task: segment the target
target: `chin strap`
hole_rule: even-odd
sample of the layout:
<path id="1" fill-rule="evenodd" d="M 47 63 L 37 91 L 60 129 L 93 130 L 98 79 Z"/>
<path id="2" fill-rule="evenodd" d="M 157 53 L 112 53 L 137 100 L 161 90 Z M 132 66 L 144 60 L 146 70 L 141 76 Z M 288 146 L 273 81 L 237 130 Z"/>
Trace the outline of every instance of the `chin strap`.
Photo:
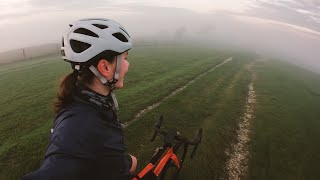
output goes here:
<path id="1" fill-rule="evenodd" d="M 112 80 L 110 81 L 107 80 L 97 69 L 97 68 L 91 65 L 89 68 L 99 79 L 103 85 L 108 86 L 110 89 L 110 93 L 114 103 L 114 108 L 115 110 L 119 110 L 118 102 L 114 93 L 115 88 L 115 84 L 116 84 L 118 80 L 120 75 L 121 61 L 121 55 L 118 55 L 116 58 L 116 68 L 114 76 Z"/>

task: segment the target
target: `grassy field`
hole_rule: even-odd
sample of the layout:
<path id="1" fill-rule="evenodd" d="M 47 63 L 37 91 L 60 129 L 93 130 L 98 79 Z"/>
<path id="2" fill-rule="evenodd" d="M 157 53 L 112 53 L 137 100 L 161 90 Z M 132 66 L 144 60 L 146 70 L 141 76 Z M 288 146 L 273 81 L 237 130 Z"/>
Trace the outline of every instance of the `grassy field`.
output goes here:
<path id="1" fill-rule="evenodd" d="M 204 129 L 204 136 L 196 157 L 192 160 L 187 156 L 181 175 L 181 179 L 222 179 L 227 178 L 225 164 L 229 157 L 225 152 L 231 145 L 237 141 L 237 131 L 240 118 L 244 114 L 248 90 L 248 84 L 254 80 L 257 99 L 252 127 L 252 143 L 250 147 L 251 154 L 247 179 L 319 179 L 320 175 L 316 169 L 319 158 L 320 146 L 318 141 L 320 137 L 319 128 L 320 77 L 296 67 L 275 61 L 255 61 L 257 57 L 237 53 L 223 52 L 201 47 L 179 46 L 159 46 L 135 47 L 129 54 L 130 67 L 125 82 L 125 89 L 116 92 L 120 106 L 119 117 L 124 122 L 129 122 L 141 110 L 159 101 L 181 86 L 232 56 L 233 60 L 215 69 L 199 79 L 176 95 L 163 101 L 161 105 L 137 119 L 137 121 L 125 129 L 125 139 L 129 152 L 137 156 L 139 160 L 139 169 L 147 163 L 155 148 L 161 144 L 159 138 L 153 143 L 148 142 L 152 135 L 153 125 L 160 115 L 164 115 L 164 127 L 177 127 L 181 133 L 192 138 L 200 126 Z M 0 179 L 16 179 L 29 172 L 38 168 L 41 163 L 47 143 L 49 133 L 54 115 L 51 109 L 53 100 L 60 77 L 70 72 L 70 66 L 57 57 L 49 57 L 11 64 L 0 67 L 0 110 Z M 249 64 L 254 64 L 249 70 Z M 256 78 L 251 78 L 254 73 Z"/>
<path id="2" fill-rule="evenodd" d="M 1 86 L 0 93 L 2 94 L 0 106 L 0 179 L 15 179 L 33 169 L 38 167 L 46 147 L 49 130 L 54 116 L 51 110 L 52 102 L 60 77 L 70 72 L 70 65 L 57 58 L 49 59 L 35 60 L 24 65 L 19 64 L 27 62 L 22 62 L 15 64 L 7 65 L 7 68 L 0 69 L 1 76 L 0 77 Z M 227 58 L 226 54 L 218 53 L 208 49 L 184 47 L 163 47 L 140 48 L 138 47 L 131 51 L 130 62 L 130 69 L 126 81 L 126 89 L 117 93 L 120 103 L 120 117 L 123 122 L 129 121 L 137 112 L 167 95 L 175 89 L 183 85 L 196 76 L 206 71 L 212 67 Z"/>
<path id="3" fill-rule="evenodd" d="M 235 58 L 234 60 L 209 73 L 204 77 L 200 79 L 176 96 L 166 101 L 158 108 L 143 117 L 129 128 L 126 131 L 127 142 L 130 150 L 139 157 L 142 165 L 146 164 L 152 154 L 156 146 L 161 144 L 160 142 L 156 143 L 150 143 L 148 142 L 152 134 L 152 126 L 160 114 L 164 115 L 165 127 L 177 127 L 181 133 L 192 138 L 199 127 L 204 127 L 204 138 L 196 156 L 191 162 L 190 158 L 186 158 L 185 166 L 182 172 L 181 179 L 218 179 L 224 176 L 224 163 L 228 157 L 224 154 L 225 149 L 235 140 L 237 126 L 239 118 L 243 111 L 247 92 L 247 85 L 250 79 L 250 75 L 246 68 L 246 64 L 251 61 L 244 58 Z"/>
<path id="4" fill-rule="evenodd" d="M 264 61 L 257 63 L 256 68 L 257 77 L 256 84 L 257 102 L 255 116 L 253 126 L 253 142 L 251 148 L 252 157 L 250 162 L 248 179 L 289 179 L 293 180 L 298 179 L 320 179 L 319 163 L 320 157 L 320 76 L 290 65 L 276 61 Z"/>

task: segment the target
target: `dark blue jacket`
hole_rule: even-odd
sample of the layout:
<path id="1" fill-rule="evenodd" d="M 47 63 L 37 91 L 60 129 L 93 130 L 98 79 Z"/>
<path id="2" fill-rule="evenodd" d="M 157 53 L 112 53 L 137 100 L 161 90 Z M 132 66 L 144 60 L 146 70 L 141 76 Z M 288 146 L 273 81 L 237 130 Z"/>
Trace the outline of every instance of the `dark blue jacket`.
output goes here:
<path id="1" fill-rule="evenodd" d="M 118 121 L 116 113 L 112 110 L 96 106 L 89 102 L 75 96 L 72 104 L 61 110 L 58 114 L 54 123 L 48 147 L 45 156 L 44 162 L 38 170 L 27 175 L 22 178 L 24 180 L 35 179 L 33 180 L 66 179 L 70 180 L 95 179 L 122 180 L 132 179 L 130 177 L 128 155 L 123 140 L 123 133 L 120 121 Z"/>

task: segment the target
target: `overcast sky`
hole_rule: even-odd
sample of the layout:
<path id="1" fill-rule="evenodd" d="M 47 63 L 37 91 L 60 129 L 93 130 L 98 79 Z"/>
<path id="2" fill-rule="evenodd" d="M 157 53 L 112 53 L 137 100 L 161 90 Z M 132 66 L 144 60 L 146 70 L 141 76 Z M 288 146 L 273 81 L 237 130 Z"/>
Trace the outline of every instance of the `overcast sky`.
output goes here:
<path id="1" fill-rule="evenodd" d="M 52 42 L 60 42 L 62 33 L 68 28 L 68 23 L 81 18 L 96 17 L 102 17 L 116 20 L 126 27 L 133 38 L 153 37 L 172 38 L 176 35 L 191 37 L 200 41 L 225 42 L 231 45 L 255 48 L 255 51 L 270 52 L 290 55 L 297 59 L 302 59 L 310 66 L 316 65 L 320 68 L 320 64 L 318 60 L 320 43 L 320 0 L 195 0 L 163 0 L 159 1 L 149 0 L 138 1 L 134 0 L 68 0 L 0 0 L 0 38 L 2 42 L 0 46 L 0 52 L 12 49 Z"/>

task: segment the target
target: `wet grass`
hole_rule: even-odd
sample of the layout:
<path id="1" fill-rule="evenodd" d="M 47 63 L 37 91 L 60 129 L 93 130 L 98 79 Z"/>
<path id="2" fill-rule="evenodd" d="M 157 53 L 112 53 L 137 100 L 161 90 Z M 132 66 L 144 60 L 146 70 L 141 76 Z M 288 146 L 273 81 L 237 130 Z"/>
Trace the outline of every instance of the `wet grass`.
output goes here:
<path id="1" fill-rule="evenodd" d="M 153 125 L 160 115 L 164 114 L 164 128 L 173 127 L 177 127 L 182 134 L 190 138 L 194 136 L 199 127 L 204 128 L 204 135 L 202 143 L 199 147 L 196 157 L 192 160 L 189 158 L 191 149 L 190 149 L 183 169 L 181 173 L 181 179 L 219 179 L 225 176 L 224 165 L 228 157 L 225 153 L 225 149 L 230 147 L 231 143 L 235 141 L 236 131 L 240 117 L 244 110 L 244 106 L 246 99 L 247 89 L 250 79 L 250 74 L 244 66 L 252 60 L 250 57 L 240 57 L 216 69 L 200 79 L 180 93 L 164 102 L 157 108 L 141 118 L 126 130 L 126 136 L 128 145 L 131 152 L 139 157 L 140 163 L 140 168 L 146 164 L 153 153 L 155 147 L 161 145 L 160 139 L 154 143 L 150 143 L 149 140 L 152 135 Z"/>
<path id="2" fill-rule="evenodd" d="M 253 123 L 253 128 L 254 132 L 252 136 L 253 142 L 251 149 L 251 153 L 252 157 L 250 161 L 248 179 L 257 179 L 261 180 L 266 179 L 320 179 L 319 163 L 320 161 L 320 130 L 320 76 L 318 75 L 287 64 L 276 61 L 264 61 L 257 64 L 256 69 L 257 75 L 256 88 L 257 100 L 255 116 Z"/>
<path id="3" fill-rule="evenodd" d="M 160 115 L 164 114 L 164 127 L 177 127 L 181 133 L 192 138 L 199 127 L 204 128 L 204 138 L 193 161 L 187 156 L 181 175 L 181 179 L 220 179 L 226 176 L 224 167 L 228 157 L 225 152 L 236 140 L 239 119 L 244 112 L 248 89 L 248 85 L 251 81 L 251 74 L 246 67 L 256 57 L 239 54 L 230 54 L 200 47 L 180 46 L 167 46 L 135 47 L 129 55 L 130 68 L 125 81 L 125 89 L 116 92 L 120 105 L 119 118 L 124 122 L 130 121 L 140 110 L 158 101 L 191 80 L 229 57 L 234 55 L 234 60 L 223 65 L 205 75 L 176 95 L 166 100 L 162 104 L 140 118 L 134 123 L 125 129 L 126 143 L 130 152 L 139 158 L 139 169 L 146 165 L 154 150 L 162 142 L 159 138 L 153 143 L 148 142 L 152 135 L 153 125 Z M 320 158 L 319 130 L 320 124 L 320 83 L 320 76 L 287 64 L 275 61 L 258 61 L 252 69 L 256 73 L 255 86 L 257 98 L 253 123 L 252 144 L 250 145 L 251 157 L 249 161 L 249 168 L 248 179 L 319 179 L 320 175 L 317 169 Z M 51 57 L 47 59 L 38 59 L 27 62 L 22 62 L 1 66 L 0 71 L 0 138 L 0 179 L 17 179 L 40 166 L 47 143 L 49 132 L 54 116 L 51 110 L 51 106 L 60 77 L 70 72 L 70 66 L 58 58 Z"/>
<path id="4" fill-rule="evenodd" d="M 1 96 L 0 103 L 0 179 L 16 179 L 20 177 L 24 174 L 38 168 L 43 156 L 47 143 L 49 132 L 54 116 L 51 109 L 53 100 L 60 77 L 70 72 L 70 65 L 57 58 L 50 57 L 33 60 L 29 62 L 20 62 L 3 66 L 0 70 L 0 92 Z M 186 83 L 191 79 L 209 69 L 227 58 L 226 54 L 216 52 L 210 49 L 189 47 L 181 46 L 177 47 L 171 46 L 154 46 L 140 48 L 136 46 L 135 50 L 130 51 L 130 68 L 126 80 L 126 89 L 117 92 L 121 109 L 119 113 L 120 119 L 125 122 L 133 118 L 134 114 L 147 106 L 152 104 L 167 95 L 175 89 Z"/>

